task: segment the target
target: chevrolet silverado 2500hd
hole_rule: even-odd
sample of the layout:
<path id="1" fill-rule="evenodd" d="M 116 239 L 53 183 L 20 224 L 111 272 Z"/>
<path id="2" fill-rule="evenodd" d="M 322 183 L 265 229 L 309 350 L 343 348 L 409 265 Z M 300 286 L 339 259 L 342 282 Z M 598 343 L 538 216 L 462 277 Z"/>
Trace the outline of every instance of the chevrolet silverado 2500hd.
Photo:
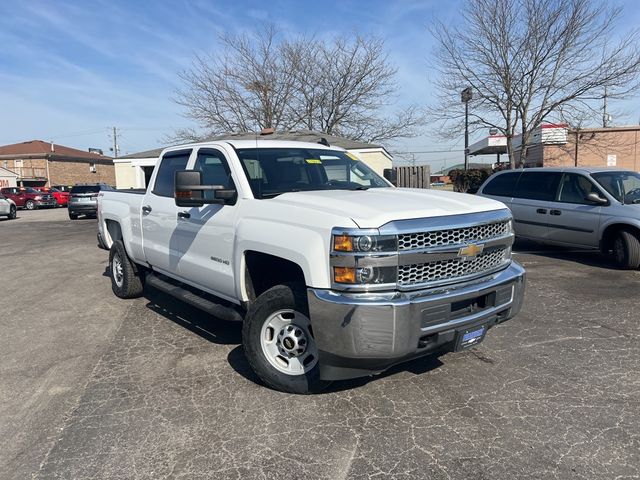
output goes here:
<path id="1" fill-rule="evenodd" d="M 321 144 L 267 140 L 230 140 L 165 148 L 145 191 L 100 191 L 98 202 L 99 244 L 109 251 L 109 269 L 113 292 L 123 299 L 142 295 L 144 283 L 196 306 L 223 320 L 242 321 L 243 348 L 252 369 L 270 387 L 290 393 L 316 392 L 332 380 L 377 374 L 395 364 L 436 351 L 458 351 L 478 344 L 490 328 L 513 317 L 521 308 L 525 283 L 524 269 L 510 258 L 514 235 L 510 212 L 502 203 L 489 199 L 450 192 L 395 188 L 345 150 Z"/>

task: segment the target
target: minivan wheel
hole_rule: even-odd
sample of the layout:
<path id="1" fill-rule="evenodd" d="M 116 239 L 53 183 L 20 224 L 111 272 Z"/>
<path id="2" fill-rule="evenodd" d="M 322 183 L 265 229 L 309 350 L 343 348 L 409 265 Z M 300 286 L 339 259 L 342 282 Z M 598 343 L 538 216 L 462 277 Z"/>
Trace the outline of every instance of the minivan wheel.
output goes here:
<path id="1" fill-rule="evenodd" d="M 128 299 L 140 297 L 143 292 L 143 282 L 126 253 L 124 246 L 121 241 L 115 241 L 110 249 L 109 260 L 109 275 L 111 279 L 113 293 L 120 298 Z"/>
<path id="2" fill-rule="evenodd" d="M 628 231 L 620 230 L 614 238 L 613 247 L 613 253 L 615 261 L 619 268 L 627 270 L 637 269 L 640 265 L 640 241 L 636 235 Z"/>
<path id="3" fill-rule="evenodd" d="M 245 355 L 252 369 L 263 382 L 271 388 L 288 393 L 303 394 L 316 393 L 328 386 L 330 382 L 321 380 L 318 361 L 318 352 L 309 318 L 306 290 L 303 285 L 291 283 L 275 286 L 260 295 L 251 305 L 243 323 L 242 338 Z"/>
<path id="4" fill-rule="evenodd" d="M 34 210 L 35 208 L 35 202 L 34 202 L 31 200 L 27 200 L 25 203 L 25 208 L 28 210 Z"/>
<path id="5" fill-rule="evenodd" d="M 10 208 L 10 210 L 8 218 L 11 219 L 15 219 L 17 216 L 16 206 L 15 205 L 11 205 Z"/>

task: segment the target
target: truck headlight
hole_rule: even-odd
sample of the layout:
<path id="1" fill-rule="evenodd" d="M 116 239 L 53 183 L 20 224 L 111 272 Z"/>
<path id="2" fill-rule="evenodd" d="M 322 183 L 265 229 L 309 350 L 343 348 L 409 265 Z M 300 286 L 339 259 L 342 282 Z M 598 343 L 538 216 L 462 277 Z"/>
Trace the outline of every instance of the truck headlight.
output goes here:
<path id="1" fill-rule="evenodd" d="M 395 283 L 397 276 L 397 267 L 368 267 L 333 267 L 333 281 L 338 284 L 361 285 L 370 285 Z"/>
<path id="2" fill-rule="evenodd" d="M 354 235 L 338 234 L 333 236 L 332 249 L 337 252 L 360 252 L 364 253 L 371 252 L 395 252 L 397 249 L 397 237 L 394 235 Z"/>

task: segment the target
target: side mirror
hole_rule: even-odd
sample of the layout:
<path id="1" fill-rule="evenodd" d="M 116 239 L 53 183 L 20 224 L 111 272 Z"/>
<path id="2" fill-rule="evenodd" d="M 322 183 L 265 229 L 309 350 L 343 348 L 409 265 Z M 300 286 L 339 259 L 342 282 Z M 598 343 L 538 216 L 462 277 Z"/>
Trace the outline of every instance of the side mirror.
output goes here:
<path id="1" fill-rule="evenodd" d="M 609 203 L 607 199 L 603 198 L 595 192 L 590 192 L 585 198 L 585 200 L 595 204 L 604 205 L 608 204 Z"/>
<path id="2" fill-rule="evenodd" d="M 221 185 L 202 185 L 202 172 L 195 170 L 180 170 L 175 172 L 174 191 L 174 197 L 176 205 L 182 207 L 200 207 L 206 204 L 226 204 L 232 202 L 235 198 L 237 191 L 232 188 L 225 188 Z M 213 198 L 205 198 L 204 191 L 213 191 Z"/>

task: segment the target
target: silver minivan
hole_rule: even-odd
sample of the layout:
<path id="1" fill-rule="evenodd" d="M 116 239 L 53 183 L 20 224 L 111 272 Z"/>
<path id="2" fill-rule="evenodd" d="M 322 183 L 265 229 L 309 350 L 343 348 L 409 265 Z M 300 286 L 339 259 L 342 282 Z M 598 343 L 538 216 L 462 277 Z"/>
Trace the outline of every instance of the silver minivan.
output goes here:
<path id="1" fill-rule="evenodd" d="M 507 205 L 512 211 L 516 236 L 542 242 L 570 246 L 598 249 L 605 253 L 613 253 L 616 263 L 623 269 L 637 269 L 640 265 L 640 174 L 633 171 L 608 168 L 572 168 L 535 168 L 503 171 L 492 176 L 480 187 L 477 194 L 501 201 Z"/>

